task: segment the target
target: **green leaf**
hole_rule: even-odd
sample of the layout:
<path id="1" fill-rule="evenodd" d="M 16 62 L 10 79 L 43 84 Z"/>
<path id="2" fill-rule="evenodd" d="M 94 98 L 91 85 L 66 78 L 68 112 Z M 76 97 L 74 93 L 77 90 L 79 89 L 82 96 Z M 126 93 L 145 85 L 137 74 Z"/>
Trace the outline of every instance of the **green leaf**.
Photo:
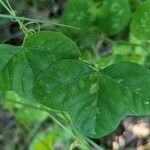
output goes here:
<path id="1" fill-rule="evenodd" d="M 148 0 L 144 2 L 140 5 L 140 6 L 136 11 L 134 15 L 133 16 L 131 23 L 131 33 L 136 37 L 141 40 L 145 41 L 150 40 L 150 17 L 149 19 L 150 13 L 150 1 Z"/>
<path id="2" fill-rule="evenodd" d="M 32 90 L 32 88 L 34 76 L 26 58 L 26 57 L 23 52 L 21 47 L 17 47 L 9 45 L 0 45 L 0 85 L 0 91 L 3 92 L 3 93 L 11 90 L 16 92 L 22 97 L 26 99 L 26 98 L 33 99 Z"/>
<path id="3" fill-rule="evenodd" d="M 19 47 L 16 47 L 11 45 L 1 44 L 0 47 L 0 71 L 1 71 L 11 58 L 12 57 L 19 51 Z"/>
<path id="4" fill-rule="evenodd" d="M 90 19 L 91 14 L 90 9 L 92 4 L 92 0 L 81 0 L 83 1 L 79 0 L 68 0 L 66 5 L 65 8 L 64 13 L 62 17 L 60 22 L 63 23 L 74 26 L 82 28 L 84 28 L 88 26 L 90 22 L 89 17 Z"/>
<path id="5" fill-rule="evenodd" d="M 0 87 L 0 91 L 4 91 L 5 92 L 11 90 L 16 92 L 20 96 L 25 99 L 30 99 L 30 100 L 34 99 L 34 96 L 32 92 L 33 86 L 34 81 L 38 74 L 46 68 L 53 63 L 62 59 L 71 58 L 77 58 L 80 56 L 80 52 L 76 45 L 69 39 L 65 36 L 59 33 L 55 32 L 39 32 L 28 37 L 23 47 L 17 47 L 9 45 L 0 45 L 0 80 L 1 82 Z"/>
<path id="6" fill-rule="evenodd" d="M 43 104 L 51 108 L 58 109 L 64 111 L 68 111 L 71 115 L 73 121 L 75 125 L 82 133 L 93 132 L 94 127 L 93 120 L 93 116 L 95 112 L 96 101 L 95 100 L 97 96 L 97 95 L 93 94 L 96 93 L 97 89 L 97 76 L 96 72 L 87 65 L 80 61 L 76 60 L 63 60 L 61 61 L 56 63 L 52 65 L 42 73 L 40 75 L 37 79 L 34 89 L 36 95 L 38 100 Z M 88 133 L 91 134 L 93 133 Z"/>
<path id="7" fill-rule="evenodd" d="M 105 0 L 104 2 L 103 0 L 102 6 L 99 8 L 94 8 L 95 12 L 95 15 L 93 17 L 93 22 L 99 31 L 100 31 L 106 34 L 111 35 L 115 34 L 119 32 L 124 29 L 124 28 L 127 24 L 129 20 L 130 16 L 130 9 L 129 4 L 127 0 L 109 0 Z"/>
<path id="8" fill-rule="evenodd" d="M 69 0 L 66 5 L 65 10 L 63 16 L 61 20 L 61 23 L 79 27 L 83 29 L 82 30 L 78 32 L 79 31 L 70 31 L 71 33 L 88 32 L 89 34 L 89 31 L 94 29 L 94 33 L 103 33 L 108 35 L 112 35 L 117 33 L 124 29 L 128 22 L 130 17 L 130 9 L 129 4 L 127 0 L 110 0 L 112 1 L 106 0 L 102 2 L 94 2 L 91 0 L 85 1 L 87 0 Z M 68 29 L 63 32 L 68 33 Z"/>
<path id="9" fill-rule="evenodd" d="M 57 62 L 49 67 L 43 72 L 40 75 L 37 79 L 34 88 L 34 92 L 38 100 L 44 105 L 51 108 L 66 111 L 70 114 L 73 123 L 78 130 L 82 133 L 90 137 L 97 138 L 105 135 L 112 132 L 118 126 L 121 119 L 127 115 L 146 115 L 150 114 L 149 103 L 149 99 L 146 92 L 142 96 L 137 92 L 132 89 L 132 86 L 136 85 L 136 89 L 139 89 L 143 84 L 142 93 L 144 89 L 148 90 L 149 88 L 150 82 L 149 78 L 150 74 L 149 70 L 137 65 L 130 63 L 117 64 L 114 66 L 121 66 L 122 71 L 120 71 L 121 77 L 118 81 L 114 79 L 109 72 L 112 72 L 111 68 L 112 66 L 107 68 L 102 71 L 96 71 L 92 68 L 86 64 L 81 61 L 77 60 L 68 59 Z M 121 81 L 126 77 L 131 78 L 130 82 L 131 86 L 127 84 L 121 84 Z M 114 71 L 114 76 L 118 74 L 118 69 Z M 143 79 L 141 72 L 145 74 Z M 123 77 L 122 73 L 127 72 Z M 130 70 L 135 70 L 131 73 L 130 75 Z"/>
<path id="10" fill-rule="evenodd" d="M 150 71 L 146 68 L 140 65 L 134 63 L 128 62 L 122 62 L 110 66 L 104 69 L 103 72 L 103 73 L 116 82 L 123 88 L 124 87 L 131 92 L 133 97 L 132 97 L 131 101 L 129 98 L 128 110 L 127 110 L 129 114 L 138 115 L 150 115 L 150 91 L 149 93 L 150 85 Z"/>
<path id="11" fill-rule="evenodd" d="M 41 109 L 36 108 L 36 104 L 34 109 L 31 104 L 31 100 L 30 102 L 25 102 L 27 101 L 19 97 L 16 93 L 11 91 L 12 92 L 7 92 L 7 96 L 3 102 L 3 107 L 13 113 L 17 121 L 18 121 L 27 125 L 36 124 L 38 122 L 42 121 L 47 118 L 47 113 L 40 110 Z M 15 109 L 17 111 L 12 111 Z M 33 115 L 30 115 L 31 114 Z"/>
<path id="12" fill-rule="evenodd" d="M 50 65 L 62 59 L 72 58 L 75 59 L 80 57 L 80 52 L 78 48 L 75 44 L 74 42 L 73 42 L 68 38 L 64 35 L 60 33 L 56 32 L 52 32 L 48 31 L 50 32 L 41 32 L 31 35 L 33 36 L 28 37 L 24 45 L 24 49 L 26 56 L 33 71 L 36 76 Z"/>

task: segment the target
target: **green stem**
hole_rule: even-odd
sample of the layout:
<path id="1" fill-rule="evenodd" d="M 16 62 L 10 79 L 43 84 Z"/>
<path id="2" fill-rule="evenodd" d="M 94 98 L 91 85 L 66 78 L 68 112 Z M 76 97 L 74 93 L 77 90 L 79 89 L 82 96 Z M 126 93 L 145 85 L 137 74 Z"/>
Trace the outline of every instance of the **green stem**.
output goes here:
<path id="1" fill-rule="evenodd" d="M 62 24 L 55 22 L 57 21 L 53 22 L 55 21 L 43 20 L 35 19 L 23 17 L 19 17 L 15 16 L 16 17 L 12 16 L 3 14 L 0 14 L 0 18 L 15 19 L 21 20 L 24 21 L 29 21 L 33 22 L 37 23 L 35 22 L 45 24 L 49 24 L 53 25 L 58 26 L 69 28 L 79 30 L 81 30 L 81 28 L 69 25 Z"/>
<path id="2" fill-rule="evenodd" d="M 10 13 L 11 13 L 10 9 L 8 8 L 2 0 L 0 0 L 1 5 Z"/>
<path id="3" fill-rule="evenodd" d="M 7 2 L 7 5 L 2 0 L 0 0 L 0 3 L 8 12 L 12 18 L 15 18 L 16 22 L 18 22 L 20 28 L 23 31 L 24 34 L 27 34 L 29 31 L 19 19 L 17 19 L 17 15 L 16 15 L 16 12 L 12 8 L 9 3 L 8 0 L 6 1 Z M 8 6 L 7 6 L 8 5 Z"/>

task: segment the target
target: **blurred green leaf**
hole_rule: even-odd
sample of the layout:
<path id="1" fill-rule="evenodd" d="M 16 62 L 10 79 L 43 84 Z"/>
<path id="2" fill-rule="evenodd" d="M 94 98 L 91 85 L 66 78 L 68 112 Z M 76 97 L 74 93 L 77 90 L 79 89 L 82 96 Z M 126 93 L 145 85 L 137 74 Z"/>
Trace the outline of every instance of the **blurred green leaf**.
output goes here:
<path id="1" fill-rule="evenodd" d="M 132 18 L 131 25 L 131 32 L 134 36 L 143 41 L 145 41 L 150 40 L 150 16 L 149 18 L 150 14 L 150 1 L 148 0 L 144 2 L 138 7 Z"/>
<path id="2" fill-rule="evenodd" d="M 117 33 L 124 29 L 128 22 L 130 17 L 130 8 L 129 4 L 127 0 L 114 0 L 108 1 L 110 0 L 105 0 L 104 2 L 103 0 L 102 6 L 96 9 L 97 8 L 92 8 L 96 11 L 94 16 L 93 17 L 94 26 L 98 27 L 97 28 L 97 31 L 101 31 L 103 33 L 108 35 L 112 35 Z"/>

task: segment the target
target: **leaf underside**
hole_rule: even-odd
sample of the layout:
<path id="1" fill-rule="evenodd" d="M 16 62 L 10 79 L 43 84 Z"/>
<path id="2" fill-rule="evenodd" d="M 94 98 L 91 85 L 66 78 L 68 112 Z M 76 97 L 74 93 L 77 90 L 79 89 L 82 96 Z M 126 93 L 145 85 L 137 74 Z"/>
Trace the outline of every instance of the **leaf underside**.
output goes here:
<path id="1" fill-rule="evenodd" d="M 16 92 L 20 96 L 31 101 L 37 101 L 48 107 L 62 111 L 67 111 L 70 115 L 73 123 L 77 130 L 87 136 L 94 138 L 101 137 L 112 132 L 118 126 L 121 119 L 128 115 L 150 115 L 150 95 L 149 91 L 150 87 L 150 71 L 142 66 L 131 62 L 121 62 L 110 66 L 102 70 L 96 71 L 89 65 L 80 60 L 79 61 L 80 52 L 76 45 L 69 39 L 60 33 L 52 32 L 40 32 L 28 37 L 23 47 L 17 47 L 9 45 L 0 45 L 0 93 L 3 93 L 11 90 Z M 0 94 L 0 97 L 4 94 Z"/>

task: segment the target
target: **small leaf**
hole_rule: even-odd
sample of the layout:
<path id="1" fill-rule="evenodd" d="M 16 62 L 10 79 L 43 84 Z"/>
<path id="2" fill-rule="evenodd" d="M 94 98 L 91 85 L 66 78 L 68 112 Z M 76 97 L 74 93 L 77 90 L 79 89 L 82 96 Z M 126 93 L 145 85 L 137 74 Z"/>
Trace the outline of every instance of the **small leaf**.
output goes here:
<path id="1" fill-rule="evenodd" d="M 0 67 L 0 91 L 2 92 L 6 92 L 11 90 L 16 92 L 21 96 L 25 98 L 32 98 L 33 100 L 32 90 L 33 80 L 34 76 L 25 56 L 23 52 L 21 47 L 17 47 L 9 45 L 0 45 Z"/>
<path id="2" fill-rule="evenodd" d="M 144 2 L 140 5 L 140 6 L 136 11 L 134 15 L 133 16 L 131 23 L 131 33 L 136 37 L 141 40 L 145 41 L 150 40 L 150 16 L 149 18 L 150 14 L 150 1 L 148 0 Z"/>

